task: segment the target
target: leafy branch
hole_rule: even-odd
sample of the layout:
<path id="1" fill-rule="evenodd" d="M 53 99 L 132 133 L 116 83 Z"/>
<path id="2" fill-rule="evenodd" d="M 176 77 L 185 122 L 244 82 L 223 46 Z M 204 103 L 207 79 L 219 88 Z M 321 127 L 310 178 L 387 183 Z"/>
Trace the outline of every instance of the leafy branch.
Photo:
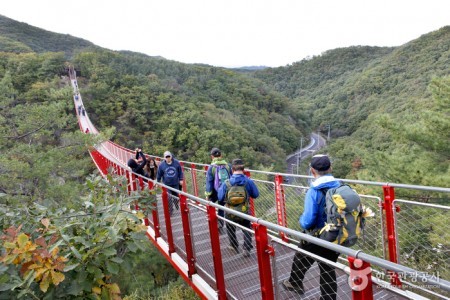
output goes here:
<path id="1" fill-rule="evenodd" d="M 80 204 L 77 212 L 72 209 L 68 211 L 64 208 L 55 209 L 41 205 L 36 205 L 29 207 L 19 207 L 0 206 L 0 210 L 5 213 L 0 215 L 0 224 L 24 224 L 17 227 L 9 226 L 1 237 L 0 250 L 4 254 L 0 259 L 0 291 L 5 292 L 12 297 L 26 295 L 38 299 L 44 295 L 52 293 L 97 299 L 103 298 L 112 299 L 121 299 L 119 285 L 112 281 L 113 276 L 118 274 L 122 264 L 127 260 L 127 253 L 133 253 L 140 249 L 146 249 L 144 244 L 148 242 L 144 233 L 146 229 L 142 224 L 142 216 L 130 212 L 129 207 L 137 201 L 139 202 L 145 195 L 134 194 L 129 196 L 126 191 L 126 182 L 124 178 L 109 176 L 108 181 L 98 176 L 87 179 L 89 193 Z M 34 224 L 30 219 L 40 220 Z M 78 282 L 81 275 L 84 279 Z"/>

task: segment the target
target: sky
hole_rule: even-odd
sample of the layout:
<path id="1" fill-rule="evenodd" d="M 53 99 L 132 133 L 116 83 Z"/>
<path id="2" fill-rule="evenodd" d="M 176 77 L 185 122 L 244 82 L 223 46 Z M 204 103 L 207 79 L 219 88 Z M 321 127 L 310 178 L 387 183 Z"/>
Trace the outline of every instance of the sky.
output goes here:
<path id="1" fill-rule="evenodd" d="M 50 0 L 5 0 L 0 4 L 0 15 L 50 31 L 66 34 L 85 39 L 99 46 L 113 50 L 128 50 L 186 63 L 202 63 L 222 67 L 267 66 L 272 67 L 285 66 L 309 57 L 316 56 L 328 50 L 352 46 L 400 46 L 425 34 L 450 24 L 450 1 L 446 0 L 280 0 L 124 0 L 84 0 L 72 1 Z"/>

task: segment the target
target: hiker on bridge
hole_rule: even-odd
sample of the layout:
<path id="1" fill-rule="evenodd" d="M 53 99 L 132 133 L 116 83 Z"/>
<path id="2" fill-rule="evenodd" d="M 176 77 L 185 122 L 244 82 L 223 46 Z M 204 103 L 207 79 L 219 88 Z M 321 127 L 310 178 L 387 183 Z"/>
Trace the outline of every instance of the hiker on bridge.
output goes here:
<path id="1" fill-rule="evenodd" d="M 183 182 L 184 175 L 180 164 L 178 160 L 174 159 L 170 151 L 164 151 L 164 160 L 160 164 L 158 168 L 157 175 L 157 182 L 161 182 L 162 179 L 163 184 L 177 190 L 181 190 Z M 172 214 L 174 204 L 177 210 L 179 209 L 179 202 L 178 193 L 174 191 L 168 190 L 169 196 L 169 211 L 171 216 Z"/>
<path id="2" fill-rule="evenodd" d="M 145 175 L 143 169 L 146 163 L 146 158 L 141 149 L 140 148 L 136 148 L 135 151 L 135 158 L 130 158 L 127 163 L 128 167 L 130 167 L 133 172 L 143 176 Z"/>
<path id="3" fill-rule="evenodd" d="M 309 234 L 319 237 L 319 231 L 324 227 L 327 220 L 326 217 L 325 195 L 324 190 L 339 187 L 340 183 L 331 174 L 332 169 L 330 159 L 325 155 L 316 155 L 312 157 L 310 165 L 310 170 L 314 178 L 314 180 L 306 194 L 304 211 L 299 220 L 301 227 Z M 284 287 L 289 290 L 293 290 L 299 294 L 304 294 L 303 280 L 307 271 L 316 260 L 300 252 L 296 252 L 291 269 L 290 277 L 283 282 Z M 336 274 L 333 266 L 321 261 L 317 261 L 320 271 L 320 287 L 321 295 L 320 299 L 327 300 L 332 300 L 336 299 L 337 293 Z M 300 247 L 304 250 L 322 257 L 333 262 L 337 261 L 339 253 L 329 249 L 308 242 L 302 241 Z"/>
<path id="4" fill-rule="evenodd" d="M 156 178 L 158 167 L 157 163 L 156 163 L 155 159 L 150 157 L 147 161 L 147 163 L 144 168 L 145 176 L 150 179 L 155 180 Z"/>
<path id="5" fill-rule="evenodd" d="M 229 179 L 232 173 L 232 169 L 231 165 L 224 160 L 221 153 L 220 149 L 216 148 L 212 148 L 211 153 L 210 151 L 212 161 L 206 172 L 206 180 L 205 195 L 207 200 L 214 202 L 214 203 L 218 201 L 218 191 L 220 187 L 225 181 L 225 180 Z M 224 228 L 223 230 L 224 223 L 223 219 L 219 219 L 219 231 L 221 234 L 224 233 Z M 224 211 L 219 209 L 218 215 L 223 218 L 224 216 Z M 219 204 L 224 205 L 224 202 Z"/>
<path id="6" fill-rule="evenodd" d="M 240 159 L 234 159 L 232 162 L 232 171 L 233 175 L 220 186 L 218 193 L 218 197 L 219 203 L 225 203 L 226 207 L 242 213 L 249 214 L 249 202 L 250 198 L 256 198 L 260 195 L 258 189 L 254 182 L 244 174 L 244 162 Z M 230 244 L 227 248 L 237 253 L 240 253 L 239 243 L 236 236 L 236 226 L 232 224 L 232 222 L 236 223 L 250 230 L 243 230 L 244 237 L 243 252 L 244 257 L 249 257 L 252 247 L 253 249 L 251 233 L 251 222 L 248 220 L 240 218 L 230 213 L 226 213 L 226 219 L 230 221 L 226 223 L 228 237 Z"/>

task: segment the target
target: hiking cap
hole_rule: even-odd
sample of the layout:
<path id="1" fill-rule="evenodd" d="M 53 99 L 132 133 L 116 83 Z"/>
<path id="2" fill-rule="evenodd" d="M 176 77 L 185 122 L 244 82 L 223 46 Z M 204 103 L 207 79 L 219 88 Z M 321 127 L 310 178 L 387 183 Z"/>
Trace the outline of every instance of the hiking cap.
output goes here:
<path id="1" fill-rule="evenodd" d="M 243 160 L 238 158 L 239 159 L 235 159 L 232 161 L 232 165 L 235 166 L 240 165 L 244 165 L 244 164 Z"/>
<path id="2" fill-rule="evenodd" d="M 318 171 L 325 171 L 329 170 L 331 166 L 331 162 L 328 156 L 326 155 L 314 155 L 312 158 L 310 165 L 312 168 Z"/>
<path id="3" fill-rule="evenodd" d="M 164 158 L 168 157 L 172 157 L 172 155 L 170 151 L 165 151 L 164 154 Z"/>
<path id="4" fill-rule="evenodd" d="M 219 157 L 221 156 L 221 152 L 220 149 L 216 148 L 212 148 L 211 152 L 210 153 L 211 155 L 215 157 Z"/>

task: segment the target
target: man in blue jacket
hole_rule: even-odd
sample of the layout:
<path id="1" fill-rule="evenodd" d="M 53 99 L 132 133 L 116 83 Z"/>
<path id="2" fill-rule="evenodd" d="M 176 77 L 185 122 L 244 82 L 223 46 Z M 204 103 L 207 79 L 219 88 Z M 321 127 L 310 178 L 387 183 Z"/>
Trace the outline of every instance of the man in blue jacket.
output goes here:
<path id="1" fill-rule="evenodd" d="M 160 164 L 158 168 L 157 175 L 157 182 L 161 182 L 162 178 L 162 183 L 174 189 L 181 190 L 183 182 L 183 171 L 180 164 L 178 160 L 174 159 L 170 151 L 164 151 L 164 160 Z M 168 190 L 169 196 L 169 211 L 171 216 L 172 214 L 174 203 L 177 211 L 179 207 L 178 205 L 179 201 L 178 197 L 178 193 L 170 190 Z"/>
<path id="2" fill-rule="evenodd" d="M 206 172 L 206 178 L 205 195 L 207 200 L 214 202 L 214 203 L 218 201 L 218 191 L 220 187 L 223 183 L 220 177 L 222 172 L 220 168 L 224 168 L 223 172 L 226 174 L 225 179 L 229 179 L 232 173 L 232 169 L 231 165 L 226 162 L 222 157 L 220 149 L 214 147 L 211 151 L 211 157 L 212 161 Z M 219 218 L 219 233 L 224 233 L 223 229 L 224 221 Z M 218 214 L 220 217 L 224 217 L 224 211 L 219 209 Z"/>
<path id="3" fill-rule="evenodd" d="M 310 169 L 313 176 L 315 178 L 305 196 L 304 212 L 300 217 L 299 222 L 302 228 L 308 233 L 318 237 L 319 231 L 326 225 L 325 194 L 328 189 L 340 186 L 340 183 L 331 174 L 332 169 L 330 159 L 325 155 L 314 155 L 310 164 Z M 282 283 L 287 290 L 292 290 L 300 294 L 304 294 L 303 284 L 303 280 L 307 271 L 316 260 L 300 252 L 296 252 L 291 269 L 291 273 L 289 278 Z M 317 261 L 320 269 L 320 282 L 321 300 L 336 299 L 337 291 L 336 276 L 334 267 L 323 262 Z M 303 242 L 300 247 L 306 251 L 313 253 L 326 259 L 335 262 L 340 254 L 336 252 L 316 245 L 311 243 Z"/>
<path id="4" fill-rule="evenodd" d="M 232 171 L 233 175 L 225 183 L 220 186 L 218 193 L 218 199 L 220 204 L 225 204 L 227 208 L 235 209 L 243 213 L 248 213 L 249 197 L 256 198 L 260 195 L 257 187 L 253 181 L 244 174 L 244 162 L 240 159 L 234 159 L 232 162 Z M 228 237 L 230 242 L 229 249 L 239 254 L 239 243 L 236 236 L 236 226 L 229 221 L 226 225 Z M 245 201 L 243 204 L 234 206 L 230 203 L 230 194 L 232 189 L 235 190 L 236 185 L 243 188 L 239 188 L 244 192 Z M 247 230 L 243 230 L 244 238 L 244 243 L 243 247 L 244 251 L 243 255 L 246 257 L 250 257 L 250 252 L 253 247 L 251 237 L 251 232 Z M 251 221 L 237 217 L 231 213 L 227 213 L 225 218 L 246 228 L 251 229 Z"/>

